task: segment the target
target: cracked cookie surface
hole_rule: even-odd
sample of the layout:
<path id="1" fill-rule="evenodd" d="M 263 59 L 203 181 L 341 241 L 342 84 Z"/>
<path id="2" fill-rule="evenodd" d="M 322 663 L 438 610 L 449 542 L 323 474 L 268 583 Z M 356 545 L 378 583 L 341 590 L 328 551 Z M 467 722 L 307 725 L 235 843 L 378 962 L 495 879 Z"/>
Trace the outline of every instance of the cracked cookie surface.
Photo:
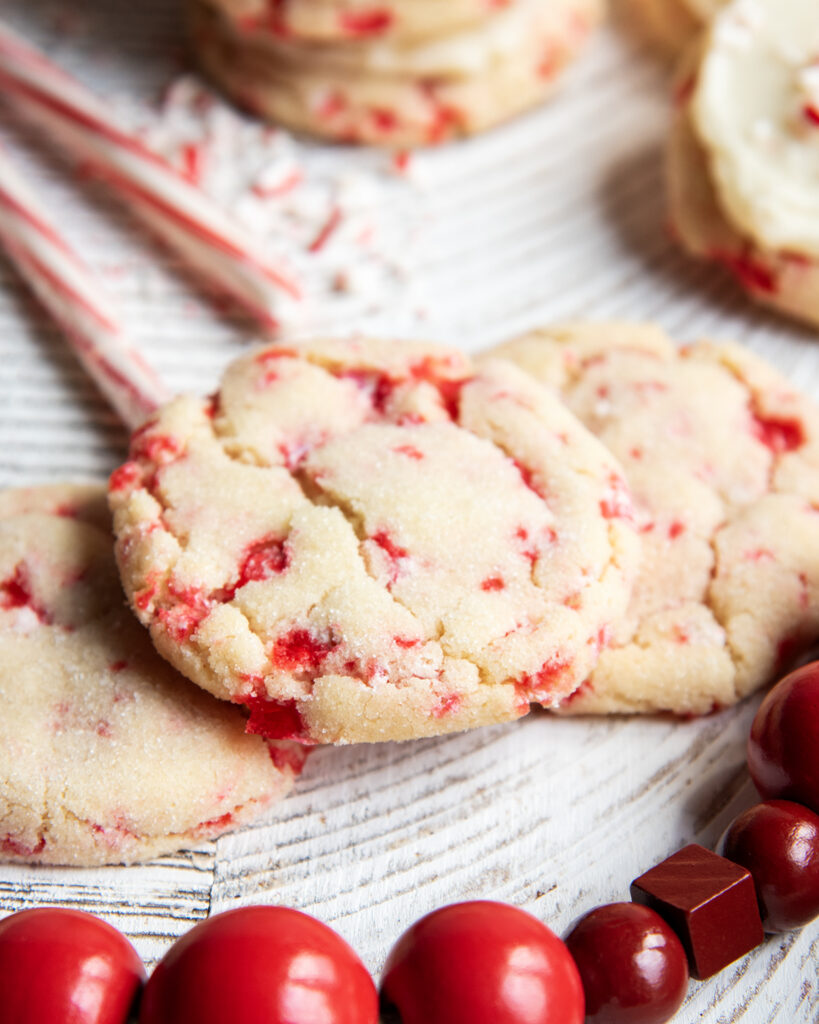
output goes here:
<path id="1" fill-rule="evenodd" d="M 702 342 L 679 350 L 657 327 L 633 324 L 577 324 L 545 329 L 492 350 L 488 356 L 508 358 L 560 392 L 567 404 L 622 462 L 633 495 L 643 551 L 629 614 L 611 647 L 603 652 L 595 671 L 562 709 L 573 713 L 669 711 L 696 715 L 730 704 L 770 681 L 819 635 L 819 410 L 766 363 L 739 345 Z"/>
<path id="2" fill-rule="evenodd" d="M 221 704 L 176 674 L 154 651 L 144 630 L 128 611 L 117 575 L 103 486 L 54 485 L 0 492 L 0 860 L 82 865 L 131 862 L 192 846 L 253 819 L 287 792 L 304 756 L 295 743 L 269 747 L 257 737 L 245 735 L 243 717 L 237 709 Z"/>
<path id="3" fill-rule="evenodd" d="M 628 604 L 637 545 L 629 496 L 617 463 L 563 406 L 524 373 L 505 363 L 476 369 L 459 352 L 427 345 L 371 341 L 318 341 L 298 346 L 273 345 L 231 364 L 214 399 L 179 398 L 162 409 L 132 439 L 131 459 L 110 478 L 118 559 L 128 597 L 161 653 L 190 678 L 220 697 L 245 704 L 251 711 L 249 728 L 269 736 L 332 743 L 409 739 L 515 719 L 534 701 L 557 705 L 588 675 Z"/>

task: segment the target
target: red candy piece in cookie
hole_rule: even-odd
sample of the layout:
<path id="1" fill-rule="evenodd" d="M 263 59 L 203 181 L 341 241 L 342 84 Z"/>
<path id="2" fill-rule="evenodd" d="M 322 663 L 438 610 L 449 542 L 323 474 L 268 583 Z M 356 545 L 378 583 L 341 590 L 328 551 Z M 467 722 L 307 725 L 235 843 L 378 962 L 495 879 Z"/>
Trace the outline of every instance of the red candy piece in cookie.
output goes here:
<path id="1" fill-rule="evenodd" d="M 41 623 L 48 623 L 50 618 L 48 611 L 35 598 L 33 594 L 27 566 L 21 562 L 15 566 L 13 572 L 4 580 L 0 580 L 0 609 L 10 610 L 15 609 L 29 609 Z"/>
<path id="2" fill-rule="evenodd" d="M 753 413 L 754 431 L 759 440 L 775 453 L 779 454 L 797 450 L 806 440 L 803 426 L 798 420 L 767 417 Z"/>
<path id="3" fill-rule="evenodd" d="M 376 8 L 359 12 L 340 12 L 339 23 L 345 35 L 358 36 L 366 36 L 379 35 L 389 30 L 394 20 L 392 12 L 388 9 L 380 9 Z"/>

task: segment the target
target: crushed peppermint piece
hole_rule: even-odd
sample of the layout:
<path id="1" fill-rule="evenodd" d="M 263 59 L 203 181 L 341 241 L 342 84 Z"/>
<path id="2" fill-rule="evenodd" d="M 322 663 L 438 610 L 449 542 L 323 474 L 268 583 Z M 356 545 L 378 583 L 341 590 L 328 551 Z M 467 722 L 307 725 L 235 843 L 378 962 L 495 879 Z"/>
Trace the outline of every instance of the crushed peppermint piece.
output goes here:
<path id="1" fill-rule="evenodd" d="M 354 152 L 341 164 L 317 146 L 298 141 L 286 131 L 264 125 L 235 111 L 193 76 L 182 76 L 166 88 L 158 111 L 123 103 L 123 115 L 148 143 L 198 183 L 200 188 L 278 250 L 286 251 L 305 291 L 305 310 L 284 310 L 280 326 L 286 330 L 295 326 L 313 329 L 327 322 L 338 323 L 339 316 L 377 315 L 409 302 L 406 280 L 410 274 L 419 220 L 414 201 L 417 187 L 406 174 L 406 161 L 399 168 L 388 153 Z"/>

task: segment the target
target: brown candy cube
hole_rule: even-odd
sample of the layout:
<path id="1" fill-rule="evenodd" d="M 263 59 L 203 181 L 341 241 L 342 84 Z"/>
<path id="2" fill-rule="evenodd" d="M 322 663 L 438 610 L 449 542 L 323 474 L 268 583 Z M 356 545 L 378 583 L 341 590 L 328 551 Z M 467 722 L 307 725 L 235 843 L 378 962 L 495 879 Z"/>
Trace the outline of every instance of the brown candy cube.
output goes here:
<path id="1" fill-rule="evenodd" d="M 764 937 L 753 880 L 747 870 L 697 844 L 690 844 L 635 880 L 631 886 L 631 900 L 654 909 L 675 931 L 686 950 L 692 976 L 700 980 L 710 977 L 763 942 Z"/>

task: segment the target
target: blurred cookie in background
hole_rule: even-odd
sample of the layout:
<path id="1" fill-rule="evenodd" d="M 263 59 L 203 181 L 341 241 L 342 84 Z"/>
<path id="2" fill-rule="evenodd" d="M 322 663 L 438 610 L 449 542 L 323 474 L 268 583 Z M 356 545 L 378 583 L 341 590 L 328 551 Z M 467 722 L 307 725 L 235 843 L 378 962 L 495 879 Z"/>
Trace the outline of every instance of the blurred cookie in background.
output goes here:
<path id="1" fill-rule="evenodd" d="M 486 12 L 476 22 L 413 39 L 362 33 L 328 41 L 270 31 L 268 23 L 241 23 L 225 9 L 224 0 L 188 0 L 188 20 L 193 46 L 203 70 L 239 104 L 254 113 L 293 129 L 339 141 L 402 147 L 433 144 L 486 130 L 538 104 L 554 90 L 563 68 L 577 55 L 603 14 L 602 0 L 516 0 Z M 455 7 L 461 11 L 468 0 L 457 0 Z M 438 7 L 446 10 L 449 0 L 440 0 Z"/>
<path id="2" fill-rule="evenodd" d="M 246 718 L 238 709 L 211 697 L 179 676 L 153 649 L 149 636 L 127 609 L 117 574 L 103 487 L 66 485 L 0 492 L 0 860 L 85 866 L 140 861 L 199 844 L 254 820 L 287 793 L 304 760 L 303 749 L 292 743 L 271 744 L 245 732 Z"/>
<path id="3" fill-rule="evenodd" d="M 813 0 L 736 0 L 718 15 L 696 52 L 687 55 L 677 89 L 678 101 L 669 145 L 668 168 L 671 226 L 683 246 L 694 255 L 724 265 L 753 299 L 814 325 L 819 325 L 819 5 Z"/>

